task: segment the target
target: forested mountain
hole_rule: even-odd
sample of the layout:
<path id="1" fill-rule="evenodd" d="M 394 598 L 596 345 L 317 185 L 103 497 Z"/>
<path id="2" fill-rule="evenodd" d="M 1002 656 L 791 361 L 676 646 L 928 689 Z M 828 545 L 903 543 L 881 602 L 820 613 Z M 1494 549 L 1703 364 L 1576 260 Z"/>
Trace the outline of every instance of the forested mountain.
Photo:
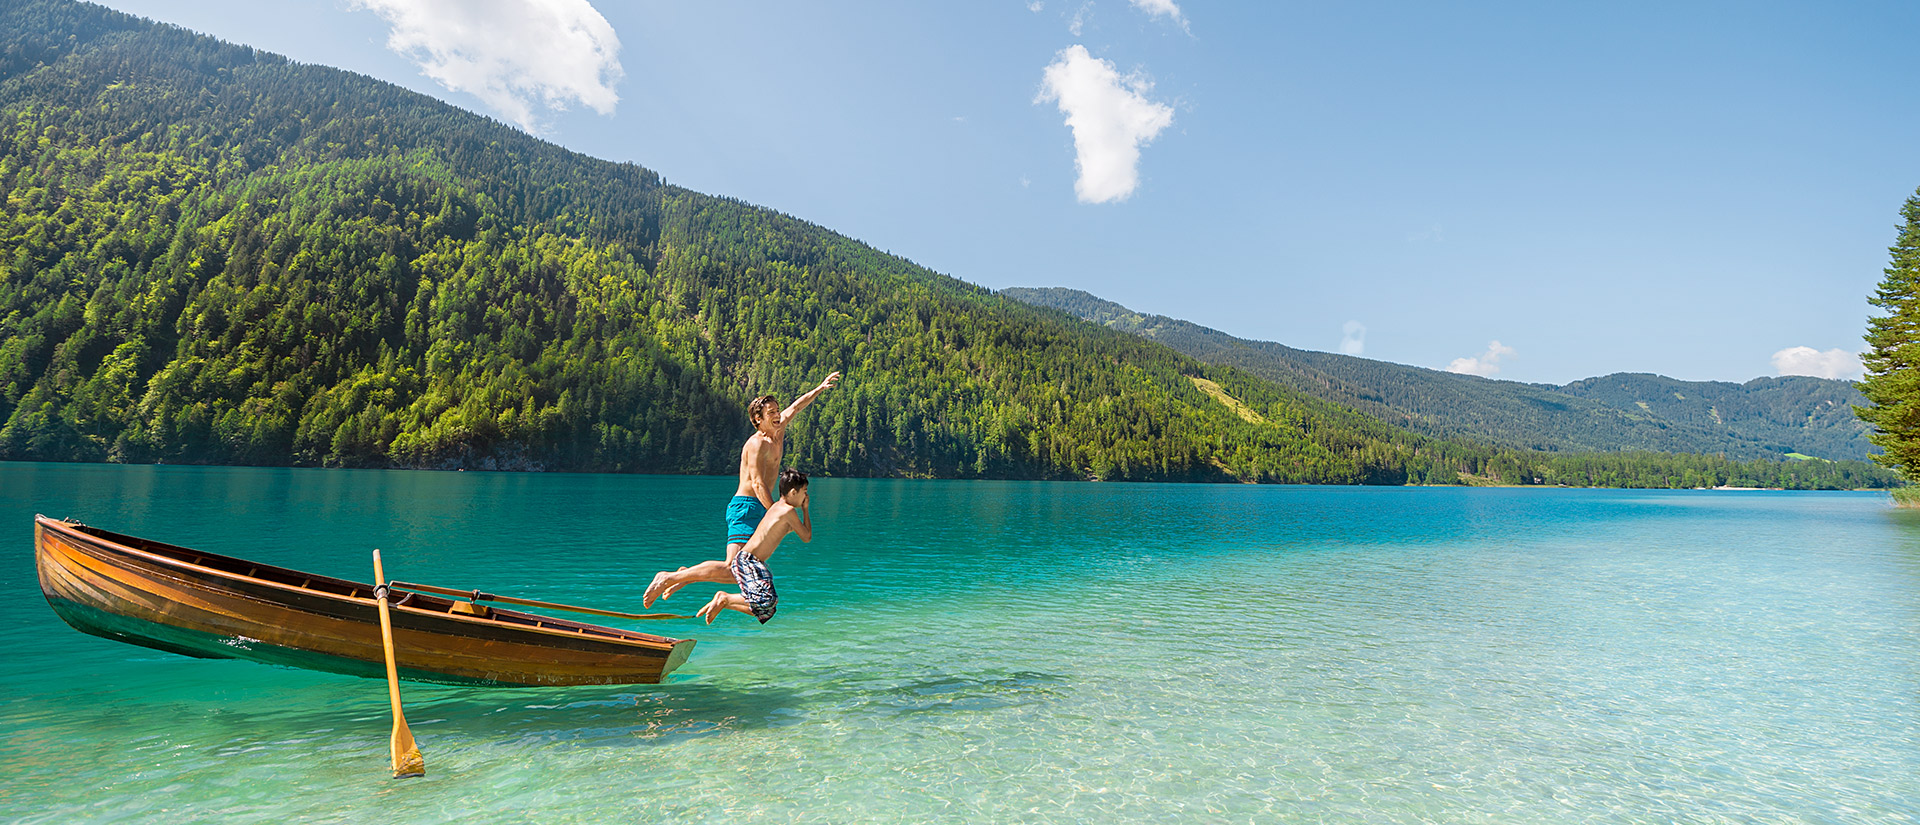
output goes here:
<path id="1" fill-rule="evenodd" d="M 0 183 L 10 204 L 0 229 L 0 456 L 40 459 L 728 472 L 748 428 L 742 405 L 760 391 L 792 396 L 835 368 L 849 376 L 794 429 L 795 463 L 841 474 L 1375 481 L 1403 480 L 1415 450 L 1407 435 L 1346 409 L 1201 364 L 1129 335 L 1097 333 L 782 214 L 669 186 L 646 169 L 584 157 L 435 100 L 355 74 L 306 65 L 80 3 L 15 1 L 0 8 Z M 1210 397 L 1193 379 L 1215 381 L 1264 417 L 1253 423 Z"/>
<path id="2" fill-rule="evenodd" d="M 809 471 L 845 475 L 1416 483 L 1503 482 L 1683 486 L 1722 483 L 1811 487 L 1886 485 L 1893 477 L 1838 463 L 1734 463 L 1711 457 L 1553 457 L 1423 436 L 1229 366 L 1208 365 L 1152 341 L 1030 306 L 929 270 L 787 215 L 667 185 L 647 169 L 580 156 L 488 119 L 364 76 L 312 66 L 92 6 L 58 0 L 9 0 L 0 10 L 0 408 L 0 459 L 730 473 L 746 432 L 745 400 L 765 391 L 791 397 L 834 369 L 848 376 L 793 428 L 789 461 Z"/>
<path id="3" fill-rule="evenodd" d="M 1011 288 L 1001 294 L 1155 340 L 1212 365 L 1231 366 L 1309 394 L 1359 409 L 1390 423 L 1434 436 L 1475 439 L 1513 448 L 1556 451 L 1638 451 L 1720 453 L 1743 459 L 1776 458 L 1792 453 L 1831 459 L 1865 459 L 1872 450 L 1851 408 L 1865 400 L 1849 382 L 1799 376 L 1755 379 L 1744 384 L 1681 381 L 1656 375 L 1622 373 L 1555 386 L 1489 379 L 1244 339 L 1178 319 L 1143 314 L 1078 290 L 1055 288 Z"/>

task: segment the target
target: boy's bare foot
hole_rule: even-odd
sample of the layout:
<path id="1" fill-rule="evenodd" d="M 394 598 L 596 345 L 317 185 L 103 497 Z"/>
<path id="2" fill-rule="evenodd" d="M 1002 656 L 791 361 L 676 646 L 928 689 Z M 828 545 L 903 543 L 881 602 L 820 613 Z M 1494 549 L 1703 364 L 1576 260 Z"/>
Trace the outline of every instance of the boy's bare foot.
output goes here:
<path id="1" fill-rule="evenodd" d="M 666 571 L 659 571 L 644 592 L 642 604 L 643 608 L 651 607 L 656 598 L 664 599 L 671 594 L 671 590 L 662 593 L 665 583 L 665 579 L 670 574 Z"/>
<path id="2" fill-rule="evenodd" d="M 715 593 L 714 597 L 696 613 L 697 617 L 704 618 L 707 624 L 711 625 L 724 606 L 727 594 L 723 591 Z"/>

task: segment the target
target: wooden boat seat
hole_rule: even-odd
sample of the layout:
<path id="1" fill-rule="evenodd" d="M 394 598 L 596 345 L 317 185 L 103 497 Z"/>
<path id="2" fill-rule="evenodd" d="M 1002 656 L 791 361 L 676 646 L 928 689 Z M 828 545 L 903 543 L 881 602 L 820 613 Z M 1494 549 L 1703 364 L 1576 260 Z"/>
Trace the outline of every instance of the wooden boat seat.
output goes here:
<path id="1" fill-rule="evenodd" d="M 493 610 L 489 607 L 472 602 L 455 601 L 450 608 L 452 612 L 484 618 L 491 618 Z"/>

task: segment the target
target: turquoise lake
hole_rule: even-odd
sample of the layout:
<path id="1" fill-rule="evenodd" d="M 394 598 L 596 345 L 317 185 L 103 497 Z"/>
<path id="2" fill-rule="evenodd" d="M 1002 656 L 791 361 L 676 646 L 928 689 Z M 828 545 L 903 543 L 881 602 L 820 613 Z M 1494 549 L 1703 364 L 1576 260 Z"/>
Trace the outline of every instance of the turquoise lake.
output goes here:
<path id="1" fill-rule="evenodd" d="M 1891 510 L 1885 494 L 1300 487 L 817 479 L 812 544 L 790 537 L 770 562 L 782 598 L 778 617 L 762 628 L 749 618 L 616 624 L 700 641 L 692 658 L 666 685 L 493 690 L 405 683 L 407 717 L 427 759 L 425 779 L 390 779 L 384 683 L 237 661 L 196 660 L 87 636 L 64 626 L 37 592 L 30 521 L 36 511 L 159 540 L 364 581 L 376 546 L 394 578 L 632 611 L 653 571 L 717 556 L 732 478 L 0 464 L 0 523 L 12 525 L 0 598 L 0 820 L 15 822 L 800 822 L 1877 823 L 1920 820 L 1920 514 Z M 690 614 L 715 588 L 696 584 L 663 605 Z"/>

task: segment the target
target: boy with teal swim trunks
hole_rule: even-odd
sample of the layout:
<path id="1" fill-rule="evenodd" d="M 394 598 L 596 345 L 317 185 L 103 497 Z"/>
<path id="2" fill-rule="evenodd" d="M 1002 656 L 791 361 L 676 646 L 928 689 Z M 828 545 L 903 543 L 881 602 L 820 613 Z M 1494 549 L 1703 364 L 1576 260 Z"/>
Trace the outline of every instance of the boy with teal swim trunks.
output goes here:
<path id="1" fill-rule="evenodd" d="M 658 573 L 643 594 L 643 607 L 650 607 L 656 599 L 665 599 L 686 584 L 697 582 L 736 583 L 728 565 L 749 539 L 780 493 L 778 485 L 786 428 L 800 412 L 822 393 L 834 387 L 842 376 L 838 371 L 828 376 L 814 389 L 802 395 L 783 410 L 778 410 L 778 400 L 770 394 L 752 400 L 747 410 L 756 430 L 742 447 L 738 486 L 726 509 L 727 552 L 725 559 Z"/>

